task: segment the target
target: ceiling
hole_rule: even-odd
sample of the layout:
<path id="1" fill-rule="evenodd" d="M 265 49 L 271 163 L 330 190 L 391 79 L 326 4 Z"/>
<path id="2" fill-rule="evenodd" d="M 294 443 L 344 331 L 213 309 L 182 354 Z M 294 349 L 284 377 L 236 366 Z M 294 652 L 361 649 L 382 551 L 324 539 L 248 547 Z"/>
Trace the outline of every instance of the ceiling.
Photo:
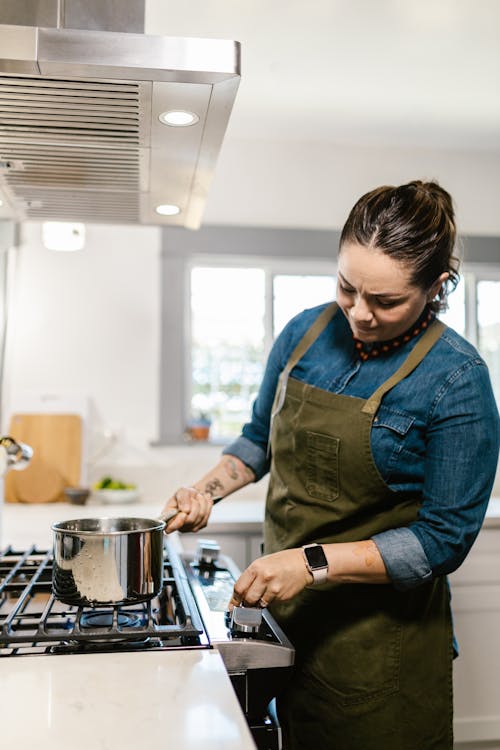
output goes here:
<path id="1" fill-rule="evenodd" d="M 500 2 L 496 0 L 255 0 L 146 0 L 146 33 L 236 39 L 242 43 L 242 79 L 226 140 L 268 140 L 362 144 L 368 146 L 389 146 L 500 151 Z"/>
<path id="2" fill-rule="evenodd" d="M 242 77 L 209 194 L 203 223 L 221 225 L 320 228 L 340 228 L 352 204 L 363 193 L 379 184 L 400 184 L 410 179 L 438 179 L 454 196 L 461 232 L 500 237 L 500 42 L 500 0 L 174 0 L 145 0 L 145 33 L 156 35 L 228 39 L 242 42 Z"/>

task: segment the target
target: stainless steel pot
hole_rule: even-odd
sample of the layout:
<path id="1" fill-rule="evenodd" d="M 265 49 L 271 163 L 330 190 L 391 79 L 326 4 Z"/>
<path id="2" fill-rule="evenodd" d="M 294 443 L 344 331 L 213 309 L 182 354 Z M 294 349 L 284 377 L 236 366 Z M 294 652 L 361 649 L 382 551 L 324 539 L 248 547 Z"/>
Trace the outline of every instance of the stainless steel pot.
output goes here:
<path id="1" fill-rule="evenodd" d="M 53 592 L 58 599 L 68 604 L 93 607 L 107 605 L 129 604 L 148 600 L 158 594 L 162 587 L 163 567 L 163 531 L 166 524 L 162 521 L 140 518 L 87 518 L 60 522 L 52 525 L 54 537 Z"/>

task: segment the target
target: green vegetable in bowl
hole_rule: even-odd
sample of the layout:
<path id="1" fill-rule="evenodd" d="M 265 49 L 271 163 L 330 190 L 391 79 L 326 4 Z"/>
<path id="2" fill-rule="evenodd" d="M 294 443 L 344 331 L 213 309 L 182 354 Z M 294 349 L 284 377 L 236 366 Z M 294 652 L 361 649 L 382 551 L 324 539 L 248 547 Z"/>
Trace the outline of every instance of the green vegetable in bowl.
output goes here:
<path id="1" fill-rule="evenodd" d="M 107 476 L 104 477 L 94 485 L 94 489 L 99 490 L 104 489 L 115 490 L 136 489 L 136 485 L 129 483 L 125 483 L 119 480 L 114 479 L 111 477 Z"/>

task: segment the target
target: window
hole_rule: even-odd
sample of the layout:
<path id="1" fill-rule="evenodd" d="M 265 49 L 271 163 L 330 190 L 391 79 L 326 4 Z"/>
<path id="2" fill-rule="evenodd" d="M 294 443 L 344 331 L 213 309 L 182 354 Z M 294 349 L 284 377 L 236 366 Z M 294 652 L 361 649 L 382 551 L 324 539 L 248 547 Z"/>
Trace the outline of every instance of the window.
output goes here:
<path id="1" fill-rule="evenodd" d="M 210 422 L 210 435 L 213 440 L 227 441 L 238 435 L 244 422 L 249 420 L 252 404 L 257 394 L 263 375 L 266 357 L 274 339 L 293 316 L 304 309 L 332 300 L 335 294 L 335 280 L 332 274 L 307 274 L 277 273 L 272 266 L 250 267 L 196 266 L 191 267 L 190 281 L 191 377 L 190 390 L 190 421 L 192 425 L 206 421 Z"/>
<path id="2" fill-rule="evenodd" d="M 498 304 L 498 300 L 500 293 L 500 268 L 481 268 L 476 266 L 462 268 L 462 276 L 459 284 L 449 298 L 449 309 L 440 316 L 442 320 L 475 345 L 488 366 L 493 388 L 497 402 L 500 406 L 500 308 Z"/>
<path id="3" fill-rule="evenodd" d="M 281 274 L 273 276 L 273 335 L 275 339 L 290 319 L 303 310 L 333 299 L 335 295 L 336 278 L 331 275 L 306 275 L 289 275 Z"/>
<path id="4" fill-rule="evenodd" d="M 262 376 L 264 364 L 265 272 L 258 268 L 232 268 L 194 267 L 191 272 L 191 352 L 192 374 L 191 397 L 191 420 L 207 420 L 211 422 L 212 437 L 225 438 L 238 434 L 244 421 L 248 420 L 249 404 L 255 399 Z"/>
<path id="5" fill-rule="evenodd" d="M 500 281 L 488 280 L 480 280 L 477 284 L 477 313 L 478 335 L 478 347 L 489 368 L 490 374 L 497 403 L 500 405 L 500 307 L 498 303 L 500 292 Z"/>
<path id="6" fill-rule="evenodd" d="M 452 328 L 464 337 L 466 333 L 465 295 L 465 277 L 461 276 L 460 280 L 455 289 L 450 294 L 448 298 L 448 307 L 446 311 L 440 313 L 439 317 L 444 323 Z"/>

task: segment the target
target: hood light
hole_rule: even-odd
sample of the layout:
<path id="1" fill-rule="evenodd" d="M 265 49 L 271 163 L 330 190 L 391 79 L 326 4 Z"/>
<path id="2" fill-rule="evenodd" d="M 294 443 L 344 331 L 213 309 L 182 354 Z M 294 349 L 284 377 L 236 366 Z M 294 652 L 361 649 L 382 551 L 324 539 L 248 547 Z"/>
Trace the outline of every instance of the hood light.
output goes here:
<path id="1" fill-rule="evenodd" d="M 44 222 L 42 225 L 42 242 L 45 247 L 50 250 L 61 251 L 77 251 L 83 249 L 85 244 L 85 226 L 81 223 L 57 222 Z"/>
<path id="2" fill-rule="evenodd" d="M 168 216 L 173 216 L 179 214 L 181 210 L 179 206 L 172 204 L 161 204 L 156 207 L 156 212 L 161 215 Z"/>
<path id="3" fill-rule="evenodd" d="M 176 127 L 185 127 L 193 125 L 199 121 L 199 117 L 194 113 L 182 110 L 173 110 L 164 112 L 159 115 L 159 120 L 164 124 Z"/>

